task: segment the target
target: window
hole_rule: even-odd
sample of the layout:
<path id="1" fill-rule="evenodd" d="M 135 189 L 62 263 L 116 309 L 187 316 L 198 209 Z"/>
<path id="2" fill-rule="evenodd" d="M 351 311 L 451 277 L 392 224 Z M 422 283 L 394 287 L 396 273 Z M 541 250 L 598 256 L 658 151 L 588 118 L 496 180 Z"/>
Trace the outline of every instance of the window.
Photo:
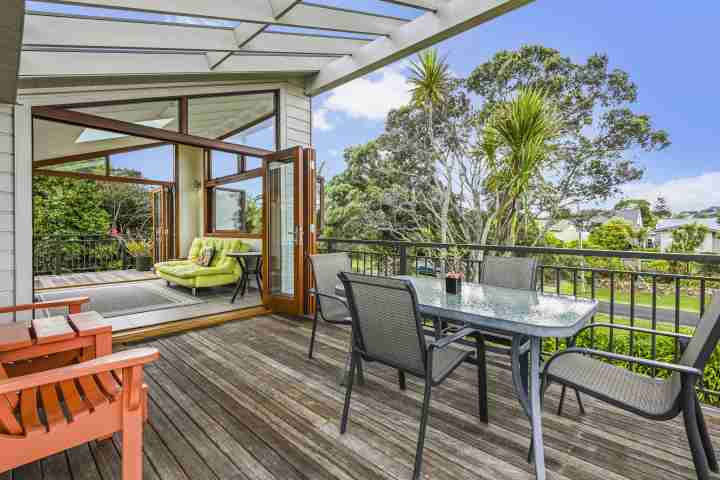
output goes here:
<path id="1" fill-rule="evenodd" d="M 229 142 L 254 146 L 271 150 L 275 149 L 274 131 L 275 127 L 274 117 L 276 111 L 275 92 L 264 92 L 260 93 L 239 94 L 189 98 L 188 103 L 188 134 L 215 139 L 223 139 Z"/>
<path id="2" fill-rule="evenodd" d="M 73 173 L 82 173 L 98 175 L 106 175 L 106 159 L 102 157 L 94 159 L 77 161 L 48 166 L 44 169 L 53 171 Z"/>
<path id="3" fill-rule="evenodd" d="M 159 146 L 110 155 L 109 160 L 110 176 L 116 176 L 131 177 L 170 182 L 173 181 L 174 167 L 174 145 L 162 145 Z"/>
<path id="4" fill-rule="evenodd" d="M 263 177 L 260 176 L 218 184 L 208 189 L 207 193 L 212 212 L 212 222 L 211 229 L 213 233 L 224 232 L 241 233 L 257 235 L 262 234 L 263 222 Z"/>

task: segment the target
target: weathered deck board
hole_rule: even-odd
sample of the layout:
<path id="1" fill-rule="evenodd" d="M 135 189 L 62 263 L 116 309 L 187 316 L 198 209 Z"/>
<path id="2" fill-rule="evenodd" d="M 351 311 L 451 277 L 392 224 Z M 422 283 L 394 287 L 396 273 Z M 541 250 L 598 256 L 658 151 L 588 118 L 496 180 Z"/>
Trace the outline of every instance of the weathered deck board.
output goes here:
<path id="1" fill-rule="evenodd" d="M 396 371 L 374 364 L 366 365 L 366 383 L 354 391 L 348 434 L 340 436 L 338 426 L 345 389 L 335 383 L 345 360 L 348 330 L 323 326 L 317 339 L 315 359 L 306 359 L 310 330 L 306 323 L 273 317 L 263 317 L 148 342 L 160 349 L 163 358 L 145 370 L 150 393 L 150 419 L 145 431 L 145 478 L 152 480 L 198 479 L 321 480 L 408 479 L 411 473 L 422 394 L 422 380 L 408 377 L 406 392 L 398 389 Z M 662 423 L 647 421 L 586 398 L 587 415 L 579 417 L 574 396 L 568 396 L 564 417 L 556 416 L 559 389 L 551 388 L 546 400 L 544 422 L 549 478 L 556 480 L 618 480 L 695 479 L 681 419 Z M 529 427 L 513 394 L 507 358 L 500 355 L 489 356 L 490 425 L 484 425 L 477 420 L 477 381 L 473 365 L 460 367 L 434 394 L 426 445 L 424 474 L 431 479 L 533 479 L 532 468 L 525 460 Z M 0 480 L 39 479 L 119 480 L 122 439 L 117 434 L 112 441 L 93 442 L 13 471 L 13 476 L 0 475 Z M 720 443 L 720 411 L 708 408 L 705 413 L 714 440 Z"/>

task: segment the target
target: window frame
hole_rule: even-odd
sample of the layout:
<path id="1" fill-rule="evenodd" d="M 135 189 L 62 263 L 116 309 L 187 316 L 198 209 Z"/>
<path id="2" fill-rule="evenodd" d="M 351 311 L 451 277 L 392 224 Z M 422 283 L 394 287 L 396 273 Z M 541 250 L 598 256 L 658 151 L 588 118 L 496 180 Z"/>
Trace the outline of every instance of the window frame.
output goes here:
<path id="1" fill-rule="evenodd" d="M 204 214 L 204 233 L 211 236 L 222 237 L 238 237 L 263 239 L 265 227 L 265 176 L 264 159 L 260 157 L 252 157 L 261 159 L 262 163 L 260 167 L 247 170 L 247 155 L 237 155 L 238 163 L 238 173 L 217 177 L 212 177 L 212 157 L 213 151 L 209 149 L 204 150 L 203 174 L 204 182 L 203 186 Z M 220 188 L 224 185 L 254 178 L 261 178 L 263 203 L 262 208 L 262 221 L 260 232 L 254 233 L 237 230 L 218 230 L 215 225 L 215 214 L 213 202 L 215 188 Z M 281 139 L 280 134 L 280 113 L 279 90 L 267 90 L 238 93 L 215 95 L 203 95 L 199 97 L 207 97 L 269 93 L 273 94 L 274 109 L 272 113 L 259 118 L 239 128 L 225 134 L 217 139 L 224 140 L 245 130 L 268 120 L 274 117 L 275 143 L 274 151 L 279 151 Z"/>

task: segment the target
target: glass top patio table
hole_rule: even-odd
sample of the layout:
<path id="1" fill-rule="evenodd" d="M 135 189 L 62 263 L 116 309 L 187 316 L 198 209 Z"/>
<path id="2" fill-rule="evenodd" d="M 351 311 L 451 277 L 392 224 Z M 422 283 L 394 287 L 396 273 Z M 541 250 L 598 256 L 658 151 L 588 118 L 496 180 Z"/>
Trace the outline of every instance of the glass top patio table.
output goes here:
<path id="1" fill-rule="evenodd" d="M 516 334 L 540 337 L 571 337 L 590 320 L 597 310 L 597 301 L 557 295 L 543 294 L 536 291 L 531 291 L 505 288 L 473 283 L 463 282 L 461 294 L 446 294 L 444 280 L 430 277 L 396 276 L 412 283 L 417 293 L 419 308 L 423 314 L 431 315 L 481 328 Z M 338 294 L 344 295 L 344 288 L 340 284 L 337 289 Z"/>

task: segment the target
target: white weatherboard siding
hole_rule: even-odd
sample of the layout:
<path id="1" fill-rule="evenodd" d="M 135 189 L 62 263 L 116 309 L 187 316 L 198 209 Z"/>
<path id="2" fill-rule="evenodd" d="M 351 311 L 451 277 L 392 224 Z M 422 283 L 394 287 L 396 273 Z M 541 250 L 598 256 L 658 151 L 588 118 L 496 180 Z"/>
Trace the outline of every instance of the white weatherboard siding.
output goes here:
<path id="1" fill-rule="evenodd" d="M 14 161 L 13 156 L 13 106 L 0 103 L 0 305 L 6 306 L 14 304 L 14 226 L 13 207 L 14 203 L 13 192 L 14 179 L 13 174 Z M 8 315 L 0 315 L 0 324 L 12 321 L 12 317 Z"/>
<path id="2" fill-rule="evenodd" d="M 285 123 L 286 139 L 284 147 L 302 146 L 306 147 L 311 145 L 312 141 L 311 116 L 311 98 L 304 93 L 303 87 L 295 84 L 289 84 L 285 91 L 285 105 L 283 118 L 285 118 Z"/>

